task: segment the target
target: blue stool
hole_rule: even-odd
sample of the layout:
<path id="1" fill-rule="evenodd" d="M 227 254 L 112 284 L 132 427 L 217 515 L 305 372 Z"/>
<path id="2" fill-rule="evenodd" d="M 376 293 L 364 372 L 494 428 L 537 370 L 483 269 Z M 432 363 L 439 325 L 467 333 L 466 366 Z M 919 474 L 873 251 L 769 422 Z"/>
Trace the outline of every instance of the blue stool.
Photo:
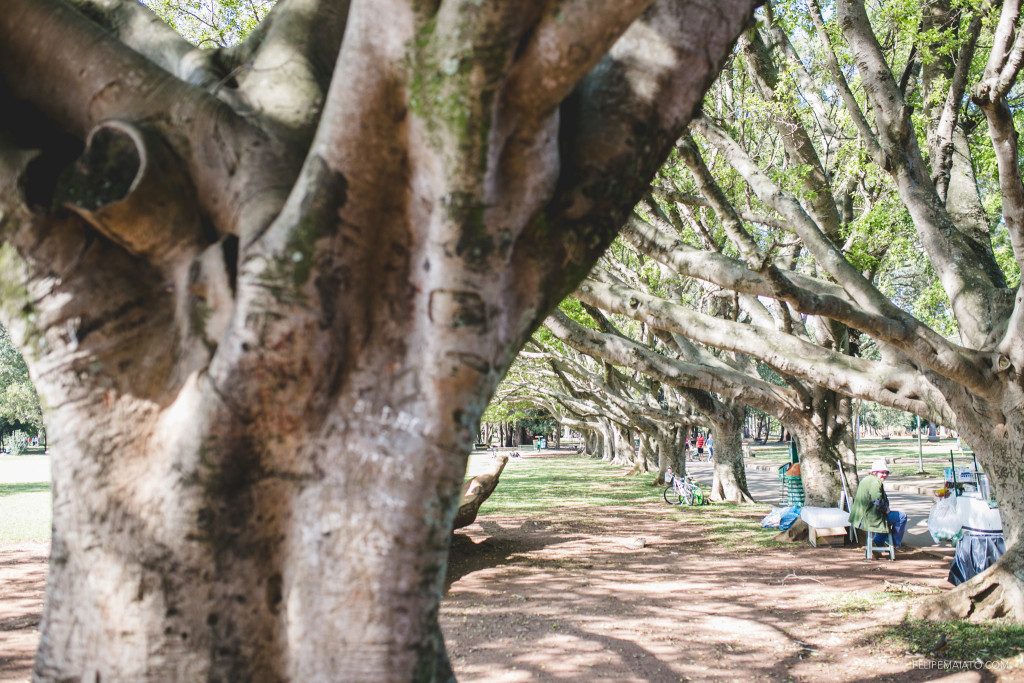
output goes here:
<path id="1" fill-rule="evenodd" d="M 865 547 L 867 560 L 873 560 L 875 552 L 888 552 L 891 560 L 895 560 L 896 553 L 892 531 L 885 533 L 888 540 L 887 544 L 877 546 L 873 544 L 873 538 L 875 534 L 881 532 L 865 532 L 866 536 L 866 540 Z"/>

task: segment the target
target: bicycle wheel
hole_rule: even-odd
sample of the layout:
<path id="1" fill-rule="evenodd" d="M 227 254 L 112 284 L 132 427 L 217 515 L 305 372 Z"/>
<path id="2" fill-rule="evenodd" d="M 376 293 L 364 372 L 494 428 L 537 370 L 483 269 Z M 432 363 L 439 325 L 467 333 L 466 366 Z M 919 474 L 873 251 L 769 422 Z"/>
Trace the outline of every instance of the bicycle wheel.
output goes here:
<path id="1" fill-rule="evenodd" d="M 686 504 L 691 506 L 693 505 L 694 497 L 692 487 L 692 485 L 687 485 L 683 487 L 681 494 L 682 499 L 685 500 Z"/>
<path id="2" fill-rule="evenodd" d="M 682 502 L 682 498 L 672 483 L 670 484 L 664 489 L 663 496 L 666 502 L 671 505 L 680 505 Z"/>

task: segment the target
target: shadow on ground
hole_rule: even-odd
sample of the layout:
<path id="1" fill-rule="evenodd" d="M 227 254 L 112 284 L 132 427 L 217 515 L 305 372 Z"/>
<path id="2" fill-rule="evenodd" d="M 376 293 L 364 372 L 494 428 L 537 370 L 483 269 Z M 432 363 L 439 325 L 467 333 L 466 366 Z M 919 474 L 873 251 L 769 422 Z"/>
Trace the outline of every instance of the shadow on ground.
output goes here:
<path id="1" fill-rule="evenodd" d="M 510 515 L 491 515 L 463 530 L 453 542 L 448 591 L 442 607 L 442 625 L 459 681 L 670 681 L 691 680 L 922 681 L 949 677 L 951 671 L 934 668 L 927 654 L 908 654 L 902 646 L 880 636 L 887 626 L 898 626 L 910 605 L 948 587 L 945 562 L 922 552 L 901 553 L 896 561 L 866 559 L 857 547 L 814 548 L 804 544 L 769 547 L 723 545 L 711 540 L 714 510 L 671 513 L 653 502 L 617 510 L 580 508 L 554 510 L 536 525 Z M 1004 671 L 989 669 L 968 672 L 957 681 L 1024 680 L 1020 668 Z M 754 523 L 764 513 L 752 508 L 746 515 Z M 719 525 L 729 534 L 742 523 Z"/>

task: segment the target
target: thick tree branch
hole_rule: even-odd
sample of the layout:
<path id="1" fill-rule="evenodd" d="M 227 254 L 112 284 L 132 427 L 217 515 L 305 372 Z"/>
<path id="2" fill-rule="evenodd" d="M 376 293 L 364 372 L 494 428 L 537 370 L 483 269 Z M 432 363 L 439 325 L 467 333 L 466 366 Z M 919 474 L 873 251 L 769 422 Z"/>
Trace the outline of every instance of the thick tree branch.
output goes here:
<path id="1" fill-rule="evenodd" d="M 932 175 L 936 183 L 936 190 L 943 202 L 946 202 L 949 185 L 949 177 L 953 160 L 953 137 L 964 95 L 966 91 L 969 72 L 982 26 L 982 11 L 975 11 L 967 30 L 967 36 L 961 44 L 949 89 L 937 124 L 933 134 L 934 139 L 931 143 L 933 168 Z"/>
<path id="2" fill-rule="evenodd" d="M 543 281 L 541 288 L 551 298 L 526 306 L 541 313 L 572 289 L 584 273 L 583 264 L 606 247 L 629 215 L 624 205 L 614 205 L 607 200 L 613 196 L 631 196 L 639 202 L 660 162 L 685 128 L 708 86 L 728 55 L 737 34 L 750 21 L 756 0 L 730 0 L 724 4 L 701 0 L 684 5 L 658 0 L 616 43 L 606 58 L 588 75 L 561 108 L 562 151 L 558 187 L 547 214 L 520 237 L 515 257 L 520 272 L 535 272 L 540 263 Z M 614 168 L 628 168 L 627 182 L 610 189 L 606 183 L 607 173 Z M 554 245 L 539 239 L 553 225 L 559 226 L 560 242 Z"/>
<path id="3" fill-rule="evenodd" d="M 751 405 L 776 412 L 781 405 L 791 412 L 801 412 L 803 407 L 792 390 L 758 381 L 741 373 L 724 368 L 711 369 L 703 365 L 672 360 L 651 351 L 642 345 L 628 339 L 591 331 L 571 321 L 557 310 L 543 323 L 555 336 L 580 351 L 611 362 L 638 370 L 666 384 L 687 389 L 696 389 L 740 399 Z"/>
<path id="4" fill-rule="evenodd" d="M 814 121 L 821 131 L 826 154 L 832 154 L 840 145 L 839 130 L 830 118 L 828 110 L 812 78 L 782 25 L 776 20 L 771 5 L 766 6 L 767 30 L 775 46 L 781 53 L 790 72 L 794 74 L 800 87 L 800 93 L 810 106 L 814 116 Z"/>
<path id="5" fill-rule="evenodd" d="M 549 118 L 582 78 L 587 75 L 635 20 L 652 4 L 653 0 L 600 0 L 596 3 L 585 0 L 561 0 L 548 4 L 516 58 L 503 94 L 503 103 L 515 112 L 515 136 L 530 140 L 538 131 L 538 126 Z"/>
<path id="6" fill-rule="evenodd" d="M 712 176 L 691 136 L 686 133 L 677 143 L 676 148 L 693 176 L 697 187 L 713 208 L 726 232 L 744 260 L 749 264 L 759 263 L 763 258 L 761 251 L 756 243 L 744 229 L 740 217 Z"/>
<path id="7" fill-rule="evenodd" d="M 122 44 L 94 24 L 56 0 L 11 0 L 0 15 L 0 65 L 13 96 L 35 106 L 39 111 L 83 140 L 92 129 L 105 120 L 148 121 L 185 165 L 203 213 L 219 234 L 240 234 L 244 227 L 262 229 L 280 209 L 286 189 L 296 174 L 295 162 L 278 146 L 203 90 L 186 84 Z M 235 173 L 240 166 L 250 170 L 246 173 Z M 50 49 L 52 44 L 61 44 L 62 50 Z"/>
<path id="8" fill-rule="evenodd" d="M 679 192 L 662 187 L 656 187 L 652 189 L 652 193 L 669 201 L 692 206 L 698 206 L 708 208 L 714 208 L 710 200 L 700 196 Z M 767 216 L 746 211 L 738 211 L 737 215 L 744 221 L 790 232 L 791 228 L 785 221 L 775 217 Z"/>
<path id="9" fill-rule="evenodd" d="M 682 334 L 694 340 L 725 350 L 746 354 L 761 359 L 781 373 L 794 375 L 841 393 L 874 401 L 919 414 L 928 409 L 920 401 L 929 391 L 918 373 L 908 378 L 905 366 L 885 366 L 825 349 L 787 334 L 703 315 L 678 305 L 652 297 L 627 287 L 610 285 L 589 279 L 576 291 L 577 298 L 609 311 L 632 317 L 658 328 Z M 977 393 L 985 394 L 992 388 L 981 373 L 969 374 L 971 369 L 961 360 L 941 374 L 964 384 Z"/>
<path id="10" fill-rule="evenodd" d="M 778 113 L 771 118 L 790 158 L 807 168 L 807 173 L 802 174 L 802 183 L 807 199 L 808 209 L 823 232 L 831 239 L 836 239 L 840 233 L 841 222 L 839 212 L 832 194 L 827 176 L 808 133 L 794 110 L 792 102 L 781 97 L 777 90 L 779 79 L 777 69 L 758 31 L 754 31 L 742 37 L 739 41 L 752 79 L 758 87 L 764 100 L 775 103 Z"/>
<path id="11" fill-rule="evenodd" d="M 730 376 L 737 373 L 759 382 L 759 377 L 742 369 L 731 366 L 681 335 L 655 329 L 654 332 L 657 339 L 677 353 L 682 362 L 702 365 L 710 370 L 722 369 Z M 723 404 L 716 393 L 695 388 L 684 387 L 677 385 L 677 390 L 690 404 L 719 422 L 728 418 L 733 406 Z M 730 402 L 740 399 L 732 398 Z"/>
<path id="12" fill-rule="evenodd" d="M 1018 31 L 1022 4 L 1021 0 L 1008 0 L 1003 2 L 999 22 L 997 26 L 985 71 L 981 82 L 975 91 L 975 98 L 983 101 L 994 102 L 1005 97 L 1014 83 L 1024 60 L 1024 31 Z"/>
<path id="13" fill-rule="evenodd" d="M 989 125 L 989 130 L 999 170 L 999 185 L 1002 197 L 1002 214 L 1009 233 L 1018 267 L 1024 268 L 1024 182 L 1020 173 L 1018 135 L 1015 127 L 1012 113 L 1005 99 L 1001 99 L 983 106 Z"/>
<path id="14" fill-rule="evenodd" d="M 223 70 L 214 63 L 215 52 L 200 50 L 179 35 L 145 5 L 137 0 L 68 0 L 85 14 L 114 34 L 124 44 L 182 80 L 199 87 L 210 89 L 216 86 L 224 76 Z"/>
<path id="15" fill-rule="evenodd" d="M 938 195 L 923 161 L 908 109 L 877 41 L 861 0 L 838 0 L 837 11 L 840 25 L 854 56 L 866 92 L 874 110 L 880 140 L 890 162 L 890 169 L 901 198 L 911 215 L 923 244 L 950 300 L 961 330 L 971 345 L 981 346 L 990 335 L 997 321 L 1004 316 L 1001 299 L 994 290 L 1002 286 L 1001 275 L 991 258 L 985 258 L 986 251 L 970 245 L 970 237 L 959 230 L 950 217 Z"/>
<path id="16" fill-rule="evenodd" d="M 236 49 L 225 51 L 225 61 L 237 75 L 237 91 L 268 130 L 301 144 L 307 144 L 312 137 L 330 81 L 347 24 L 350 0 L 279 0 L 261 24 L 257 44 L 246 43 Z"/>
<path id="17" fill-rule="evenodd" d="M 818 0 L 810 0 L 810 14 L 813 21 L 818 39 L 825 53 L 827 65 L 831 76 L 862 140 L 866 147 L 869 155 L 880 168 L 889 169 L 889 163 L 870 126 L 849 86 L 840 66 L 824 24 Z"/>
<path id="18" fill-rule="evenodd" d="M 624 226 L 622 237 L 643 253 L 668 266 L 681 275 L 706 281 L 731 290 L 754 295 L 773 297 L 777 295 L 772 282 L 765 277 L 764 273 L 751 270 L 738 261 L 722 254 L 703 251 L 672 238 L 638 217 L 633 217 Z M 846 302 L 851 315 L 855 314 L 853 303 L 842 288 L 792 271 L 780 271 L 778 276 L 790 281 L 789 287 L 796 287 L 821 297 L 833 297 Z"/>

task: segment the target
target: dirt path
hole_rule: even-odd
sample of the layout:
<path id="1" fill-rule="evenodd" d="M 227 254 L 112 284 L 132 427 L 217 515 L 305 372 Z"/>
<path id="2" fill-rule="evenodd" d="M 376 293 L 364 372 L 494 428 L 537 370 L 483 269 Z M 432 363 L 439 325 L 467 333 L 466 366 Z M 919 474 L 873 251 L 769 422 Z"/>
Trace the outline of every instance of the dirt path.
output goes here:
<path id="1" fill-rule="evenodd" d="M 574 681 L 625 682 L 726 681 L 1024 681 L 1024 657 L 1018 656 L 1007 669 L 937 670 L 933 658 L 907 654 L 897 645 L 874 636 L 884 623 L 898 623 L 912 600 L 903 593 L 884 593 L 886 582 L 946 589 L 947 563 L 920 552 L 901 554 L 895 562 L 865 562 L 855 548 L 812 548 L 807 545 L 765 548 L 739 542 L 730 548 L 710 543 L 706 536 L 709 508 L 695 509 L 682 521 L 671 518 L 668 506 L 652 502 L 624 508 L 555 508 L 543 519 L 490 515 L 455 535 L 441 619 L 452 661 L 461 682 Z M 38 635 L 47 547 L 38 543 L 0 548 L 0 682 L 28 680 Z"/>
<path id="2" fill-rule="evenodd" d="M 34 652 L 39 640 L 38 626 L 42 608 L 43 589 L 46 575 L 49 544 L 31 543 L 20 543 L 0 547 L 0 682 L 25 681 L 30 677 Z"/>
<path id="3" fill-rule="evenodd" d="M 806 544 L 772 548 L 712 545 L 703 537 L 702 510 L 682 522 L 669 518 L 669 507 L 652 502 L 624 509 L 554 509 L 545 521 L 489 516 L 455 535 L 447 594 L 442 607 L 442 623 L 453 665 L 462 682 L 565 681 L 853 681 L 1024 681 L 1024 662 L 1019 655 L 1011 667 L 964 671 L 965 663 L 944 664 L 957 669 L 936 669 L 932 658 L 906 654 L 900 645 L 875 636 L 884 624 L 898 624 L 909 605 L 921 597 L 907 594 L 945 588 L 948 563 L 919 551 L 899 555 L 896 562 L 863 560 L 863 551 L 855 548 L 814 548 Z M 884 592 L 889 584 L 910 582 L 898 592 Z"/>

